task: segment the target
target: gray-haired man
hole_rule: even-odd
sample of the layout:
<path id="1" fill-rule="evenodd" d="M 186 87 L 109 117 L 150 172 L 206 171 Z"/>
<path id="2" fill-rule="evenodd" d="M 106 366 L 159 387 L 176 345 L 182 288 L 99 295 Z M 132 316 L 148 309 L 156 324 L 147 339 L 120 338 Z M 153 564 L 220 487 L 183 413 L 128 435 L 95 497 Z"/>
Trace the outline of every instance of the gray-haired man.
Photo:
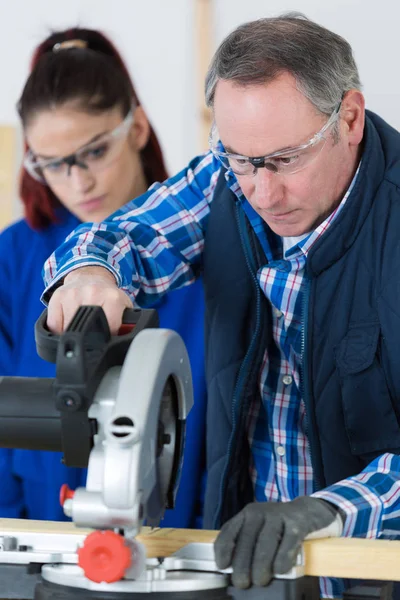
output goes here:
<path id="1" fill-rule="evenodd" d="M 112 328 L 117 330 L 123 309 L 133 300 L 145 306 L 169 290 L 192 282 L 203 270 L 207 304 L 208 444 L 208 480 L 205 511 L 205 527 L 223 527 L 215 546 L 219 566 L 234 565 L 233 582 L 240 587 L 268 584 L 273 573 L 289 569 L 305 536 L 328 527 L 331 535 L 383 537 L 397 533 L 400 502 L 400 371 L 398 363 L 400 273 L 400 135 L 374 113 L 366 113 L 357 70 L 349 44 L 339 36 L 296 14 L 244 24 L 227 37 L 216 52 L 206 80 L 206 98 L 215 115 L 210 152 L 193 160 L 183 172 L 136 199 L 102 225 L 82 225 L 46 264 L 46 280 L 50 291 L 49 326 L 59 331 L 80 304 L 96 302 L 104 306 Z M 341 583 L 325 581 L 321 590 L 323 596 L 340 596 Z"/>

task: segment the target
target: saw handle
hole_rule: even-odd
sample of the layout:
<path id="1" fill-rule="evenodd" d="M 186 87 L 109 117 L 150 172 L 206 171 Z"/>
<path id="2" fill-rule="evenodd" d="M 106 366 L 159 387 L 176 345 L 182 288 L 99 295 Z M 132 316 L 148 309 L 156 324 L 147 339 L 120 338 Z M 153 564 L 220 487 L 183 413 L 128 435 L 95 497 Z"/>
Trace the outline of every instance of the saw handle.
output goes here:
<path id="1" fill-rule="evenodd" d="M 142 329 L 148 327 L 158 327 L 158 321 L 154 310 L 144 310 L 135 308 L 129 309 L 124 310 L 122 322 L 119 332 L 117 336 L 112 336 L 108 335 L 111 342 L 119 340 L 133 338 L 136 333 L 135 329 Z M 47 325 L 47 309 L 45 309 L 35 324 L 35 339 L 38 355 L 46 361 L 56 363 L 57 351 L 61 336 L 50 331 Z M 103 313 L 104 321 L 105 317 L 101 307 L 85 306 L 79 308 L 65 332 L 79 332 L 88 327 L 92 330 L 94 336 L 100 327 L 99 320 L 99 313 Z M 106 324 L 101 323 L 102 330 Z"/>

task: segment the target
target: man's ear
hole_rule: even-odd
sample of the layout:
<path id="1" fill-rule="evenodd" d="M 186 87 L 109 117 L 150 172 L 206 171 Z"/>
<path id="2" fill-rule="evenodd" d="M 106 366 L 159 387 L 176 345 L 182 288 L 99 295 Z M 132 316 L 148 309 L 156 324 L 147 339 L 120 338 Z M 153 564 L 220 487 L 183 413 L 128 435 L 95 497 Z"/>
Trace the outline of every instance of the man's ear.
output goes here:
<path id="1" fill-rule="evenodd" d="M 359 145 L 361 142 L 363 137 L 365 121 L 365 100 L 361 91 L 353 89 L 346 93 L 343 99 L 340 113 L 343 124 L 345 128 L 345 133 L 350 145 Z"/>
<path id="2" fill-rule="evenodd" d="M 134 118 L 129 135 L 130 142 L 137 151 L 141 151 L 146 145 L 149 139 L 150 135 L 150 125 L 142 106 L 137 106 L 134 111 L 133 116 Z"/>

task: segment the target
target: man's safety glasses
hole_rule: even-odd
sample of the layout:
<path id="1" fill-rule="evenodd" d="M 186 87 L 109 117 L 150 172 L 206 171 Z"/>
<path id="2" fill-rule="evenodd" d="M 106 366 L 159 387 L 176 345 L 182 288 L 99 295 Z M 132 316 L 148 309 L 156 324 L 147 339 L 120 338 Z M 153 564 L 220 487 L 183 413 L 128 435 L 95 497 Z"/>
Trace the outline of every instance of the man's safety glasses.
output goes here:
<path id="1" fill-rule="evenodd" d="M 99 172 L 110 164 L 117 158 L 133 122 L 133 114 L 130 110 L 124 120 L 116 127 L 112 130 L 102 135 L 94 141 L 82 147 L 75 152 L 67 156 L 48 159 L 38 159 L 31 150 L 28 150 L 23 161 L 24 166 L 34 179 L 42 183 L 48 184 L 59 183 L 67 180 L 71 172 L 71 168 L 75 165 L 89 172 Z"/>
<path id="2" fill-rule="evenodd" d="M 325 125 L 307 142 L 299 146 L 282 150 L 262 157 L 251 157 L 219 151 L 218 146 L 219 136 L 214 122 L 209 139 L 210 149 L 226 169 L 230 170 L 237 175 L 242 176 L 254 176 L 259 168 L 265 168 L 274 173 L 279 174 L 293 174 L 307 167 L 315 160 L 322 150 L 326 142 L 328 130 L 335 124 L 338 119 L 340 109 L 342 101 L 335 108 Z"/>

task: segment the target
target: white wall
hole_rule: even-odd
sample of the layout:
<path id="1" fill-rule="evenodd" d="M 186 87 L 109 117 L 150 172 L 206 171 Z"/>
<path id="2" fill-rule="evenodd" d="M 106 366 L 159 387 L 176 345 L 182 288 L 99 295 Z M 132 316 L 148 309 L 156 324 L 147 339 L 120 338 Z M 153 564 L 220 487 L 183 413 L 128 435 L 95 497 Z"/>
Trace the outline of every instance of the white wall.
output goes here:
<path id="1" fill-rule="evenodd" d="M 29 70 L 29 63 L 33 48 L 53 30 L 62 29 L 77 25 L 100 29 L 110 36 L 125 59 L 144 106 L 162 142 L 170 169 L 174 171 L 184 166 L 186 159 L 197 151 L 196 138 L 196 121 L 193 107 L 197 98 L 194 69 L 193 16 L 193 3 L 189 0 L 69 0 L 65 1 L 53 0 L 1 0 L 0 15 L 0 70 L 2 85 L 0 96 L 0 123 L 18 123 L 18 118 L 15 109 L 15 103 L 20 94 Z"/>
<path id="2" fill-rule="evenodd" d="M 359 69 L 368 108 L 377 112 L 394 126 L 400 130 L 400 82 L 398 67 L 400 56 L 400 50 L 398 42 L 400 18 L 400 2 L 395 0 L 303 0 L 215 0 L 215 37 L 218 44 L 233 29 L 243 22 L 267 16 L 276 16 L 284 12 L 296 10 L 346 38 L 352 46 Z"/>
<path id="3" fill-rule="evenodd" d="M 33 48 L 53 29 L 64 28 L 77 24 L 102 29 L 114 40 L 126 60 L 145 107 L 159 135 L 171 171 L 179 170 L 199 149 L 198 101 L 195 56 L 194 0 L 69 0 L 65 2 L 57 0 L 0 0 L 0 20 L 2 32 L 0 38 L 0 68 L 2 87 L 0 95 L 0 123 L 18 123 L 15 104 L 27 75 L 30 56 Z M 368 107 L 378 112 L 396 127 L 400 129 L 400 80 L 397 75 L 400 52 L 397 41 L 400 18 L 400 1 L 392 0 L 321 0 L 211 0 L 214 6 L 214 37 L 215 45 L 238 24 L 251 19 L 278 14 L 288 10 L 299 10 L 347 38 L 352 44 L 360 70 Z"/>

